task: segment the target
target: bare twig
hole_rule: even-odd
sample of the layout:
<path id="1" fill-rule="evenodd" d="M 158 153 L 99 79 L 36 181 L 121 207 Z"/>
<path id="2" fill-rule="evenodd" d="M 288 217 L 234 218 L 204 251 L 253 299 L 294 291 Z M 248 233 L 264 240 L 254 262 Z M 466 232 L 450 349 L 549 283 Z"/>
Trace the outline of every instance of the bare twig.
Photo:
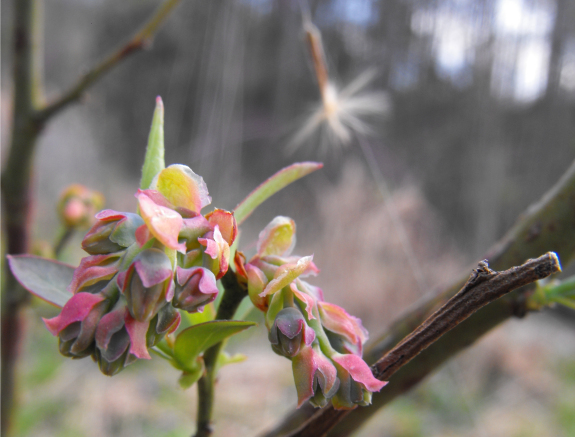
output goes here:
<path id="1" fill-rule="evenodd" d="M 65 227 L 62 231 L 55 244 L 53 250 L 55 259 L 59 259 L 62 251 L 65 247 L 70 241 L 76 230 L 75 228 L 71 227 Z"/>
<path id="2" fill-rule="evenodd" d="M 171 11 L 179 4 L 181 0 L 165 0 L 156 11 L 154 14 L 130 40 L 91 69 L 80 78 L 71 88 L 66 91 L 56 100 L 37 112 L 35 116 L 39 122 L 43 122 L 64 108 L 71 103 L 81 98 L 84 92 L 94 83 L 115 66 L 130 55 L 149 46 L 156 32 L 163 23 Z"/>
<path id="3" fill-rule="evenodd" d="M 381 380 L 387 380 L 399 369 L 442 336 L 481 308 L 513 290 L 548 276 L 561 270 L 557 256 L 551 252 L 536 259 L 528 261 L 524 264 L 499 273 L 489 269 L 485 262 L 481 262 L 477 269 L 473 271 L 469 279 L 460 291 L 387 354 L 371 367 L 375 377 Z M 288 436 L 293 437 L 312 437 L 323 436 L 345 416 L 349 414 L 350 410 L 335 410 L 331 405 L 319 411 L 298 429 Z"/>

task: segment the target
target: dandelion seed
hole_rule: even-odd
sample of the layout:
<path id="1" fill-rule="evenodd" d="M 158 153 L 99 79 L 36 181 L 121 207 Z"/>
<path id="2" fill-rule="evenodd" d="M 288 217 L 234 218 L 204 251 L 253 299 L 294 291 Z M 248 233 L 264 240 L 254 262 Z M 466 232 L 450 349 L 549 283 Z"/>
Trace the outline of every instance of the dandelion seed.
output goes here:
<path id="1" fill-rule="evenodd" d="M 321 151 L 325 151 L 329 145 L 337 147 L 347 146 L 353 138 L 353 134 L 368 135 L 372 130 L 365 118 L 385 115 L 389 110 L 390 105 L 388 95 L 383 92 L 364 92 L 365 87 L 373 80 L 375 74 L 373 70 L 366 71 L 341 90 L 329 78 L 320 32 L 304 13 L 304 28 L 321 96 L 321 102 L 316 105 L 289 142 L 287 146 L 287 152 L 292 153 L 303 145 L 319 131 Z"/>

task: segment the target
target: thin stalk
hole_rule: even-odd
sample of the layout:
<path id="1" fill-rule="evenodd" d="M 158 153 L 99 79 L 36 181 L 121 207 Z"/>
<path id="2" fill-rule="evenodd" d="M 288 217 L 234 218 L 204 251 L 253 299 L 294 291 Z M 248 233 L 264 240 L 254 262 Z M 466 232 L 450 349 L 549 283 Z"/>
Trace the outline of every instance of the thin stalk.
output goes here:
<path id="1" fill-rule="evenodd" d="M 214 400 L 214 388 L 215 384 L 218 358 L 225 342 L 220 342 L 207 350 L 204 354 L 205 373 L 198 382 L 198 394 L 197 431 L 194 437 L 209 437 L 212 433 L 211 420 L 212 420 Z M 231 320 L 243 299 L 247 296 L 247 289 L 238 282 L 236 274 L 230 268 L 221 280 L 224 288 L 224 293 L 216 315 L 216 320 Z"/>
<path id="2" fill-rule="evenodd" d="M 54 257 L 58 260 L 61 253 L 64 248 L 70 241 L 75 232 L 75 228 L 69 227 L 64 227 L 59 237 L 54 246 Z"/>

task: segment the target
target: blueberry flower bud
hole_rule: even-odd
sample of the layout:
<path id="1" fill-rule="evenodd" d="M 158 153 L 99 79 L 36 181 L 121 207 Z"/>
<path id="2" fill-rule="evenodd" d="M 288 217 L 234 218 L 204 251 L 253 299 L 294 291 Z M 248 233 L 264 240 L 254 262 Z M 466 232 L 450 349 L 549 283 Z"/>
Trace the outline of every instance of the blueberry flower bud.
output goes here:
<path id="1" fill-rule="evenodd" d="M 82 246 L 85 251 L 92 255 L 113 253 L 124 249 L 128 247 L 136 241 L 135 234 L 136 229 L 145 223 L 138 214 L 117 212 L 112 210 L 103 210 L 95 216 L 98 220 L 86 235 L 82 242 Z"/>
<path id="2" fill-rule="evenodd" d="M 384 381 L 380 381 L 374 377 L 369 366 L 358 356 L 354 354 L 340 354 L 336 353 L 331 358 L 337 369 L 337 375 L 340 382 L 339 388 L 332 399 L 333 406 L 337 409 L 354 409 L 357 405 L 364 406 L 371 404 L 372 392 L 378 391 L 388 383 Z"/>
<path id="3" fill-rule="evenodd" d="M 91 190 L 84 186 L 79 184 L 73 184 L 66 188 L 61 195 L 59 200 L 57 209 L 61 220 L 65 227 L 70 228 L 88 228 L 93 222 L 93 216 L 103 205 L 104 201 L 104 197 L 101 193 Z"/>
<path id="4" fill-rule="evenodd" d="M 127 300 L 127 306 L 133 318 L 140 322 L 148 321 L 153 318 L 167 301 L 171 300 L 173 295 L 172 268 L 170 260 L 164 252 L 158 249 L 153 248 L 142 251 L 138 254 L 128 269 L 118 275 L 118 283 Z"/>
<path id="5" fill-rule="evenodd" d="M 187 269 L 176 267 L 176 278 L 174 298 L 172 300 L 172 305 L 177 308 L 190 312 L 202 312 L 205 305 L 215 300 L 219 291 L 216 285 L 216 279 L 214 274 L 208 269 L 201 267 L 194 267 Z"/>
<path id="6" fill-rule="evenodd" d="M 293 307 L 288 307 L 279 311 L 269 332 L 268 337 L 273 349 L 277 354 L 290 358 L 295 356 L 299 353 L 300 349 L 304 344 L 308 346 L 312 343 L 315 338 L 315 333 L 312 329 L 308 327 L 302 314 L 299 310 Z"/>
<path id="7" fill-rule="evenodd" d="M 181 318 L 179 311 L 170 305 L 167 304 L 162 307 L 158 313 L 150 322 L 146 337 L 146 341 L 147 347 L 152 347 L 158 343 L 166 334 L 173 332 L 178 328 Z"/>
<path id="8" fill-rule="evenodd" d="M 71 297 L 64 306 L 60 314 L 52 319 L 43 319 L 50 333 L 59 337 L 59 348 L 62 355 L 75 358 L 82 358 L 93 353 L 95 344 L 95 333 L 100 320 L 112 306 L 118 297 L 119 291 L 116 284 L 112 282 L 99 293 L 80 292 Z"/>
<path id="9" fill-rule="evenodd" d="M 73 277 L 72 281 L 68 287 L 68 291 L 74 294 L 84 292 L 96 293 L 104 289 L 115 275 L 118 271 L 121 256 L 117 253 L 105 255 L 96 255 L 85 257 L 81 260 L 80 264 L 74 271 Z"/>
<path id="10" fill-rule="evenodd" d="M 81 358 L 90 355 L 93 351 L 94 335 L 98 322 L 109 306 L 109 302 L 101 294 L 79 293 L 70 298 L 59 315 L 51 319 L 44 319 L 47 328 L 54 335 L 59 337 L 59 348 L 62 355 L 77 358 Z"/>
<path id="11" fill-rule="evenodd" d="M 139 358 L 130 353 L 134 348 L 130 347 L 133 340 L 126 326 L 126 321 L 130 316 L 126 306 L 126 300 L 122 295 L 111 311 L 104 315 L 99 323 L 95 334 L 96 346 L 92 358 L 97 362 L 102 373 L 109 376 L 113 376 L 137 358 Z"/>
<path id="12" fill-rule="evenodd" d="M 337 377 L 337 371 L 332 361 L 325 356 L 321 351 L 316 341 L 312 346 L 303 346 L 299 354 L 292 359 L 292 366 L 295 384 L 298 396 L 298 409 L 308 400 L 315 406 L 325 406 L 330 398 L 335 394 L 339 387 L 339 381 Z"/>
<path id="13" fill-rule="evenodd" d="M 318 308 L 322 324 L 326 330 L 332 346 L 340 353 L 352 353 L 361 357 L 363 345 L 368 337 L 368 332 L 363 326 L 360 319 L 349 314 L 342 308 L 334 304 L 322 301 L 318 301 Z"/>

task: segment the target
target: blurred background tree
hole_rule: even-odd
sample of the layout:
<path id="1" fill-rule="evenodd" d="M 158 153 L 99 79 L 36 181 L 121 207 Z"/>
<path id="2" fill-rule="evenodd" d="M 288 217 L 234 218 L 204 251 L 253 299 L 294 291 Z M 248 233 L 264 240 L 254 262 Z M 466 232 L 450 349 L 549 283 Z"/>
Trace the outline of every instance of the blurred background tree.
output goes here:
<path id="1" fill-rule="evenodd" d="M 321 158 L 326 164 L 321 175 L 314 175 L 297 194 L 293 187 L 272 201 L 249 224 L 242 237 L 243 244 L 250 243 L 265 224 L 277 213 L 292 215 L 298 224 L 302 253 L 315 252 L 319 267 L 330 273 L 321 286 L 345 303 L 347 281 L 338 280 L 338 263 L 360 264 L 357 223 L 378 234 L 381 244 L 372 249 L 383 261 L 369 266 L 383 273 L 366 286 L 365 301 L 345 305 L 351 312 L 365 318 L 368 328 L 382 327 L 381 317 L 390 317 L 420 296 L 411 273 L 391 259 L 401 252 L 364 166 L 357 146 L 319 156 L 314 140 L 290 156 L 284 150 L 307 108 L 320 99 L 304 42 L 299 2 L 286 0 L 222 0 L 209 2 L 185 1 L 154 41 L 154 50 L 130 59 L 90 90 L 86 104 L 69 108 L 46 129 L 37 154 L 35 238 L 50 239 L 56 226 L 56 215 L 52 213 L 59 191 L 76 181 L 104 192 L 110 208 L 121 210 L 133 208 L 132 191 L 139 177 L 155 95 L 162 95 L 166 108 L 166 163 L 184 162 L 203 175 L 219 207 L 230 208 L 261 180 L 292 161 Z M 520 212 L 549 189 L 575 158 L 575 3 L 568 0 L 318 0 L 309 2 L 314 21 L 321 30 L 331 72 L 343 84 L 371 67 L 378 73 L 371 88 L 387 91 L 391 105 L 386 118 L 373 121 L 374 133 L 368 140 L 393 194 L 393 202 L 404 222 L 418 261 L 432 285 L 449 278 L 432 275 L 434 256 L 455 272 L 468 261 L 475 260 L 512 225 Z M 47 97 L 65 88 L 89 65 L 139 26 L 159 4 L 151 0 L 55 0 L 45 3 L 45 67 Z M 10 118 L 12 2 L 2 2 L 2 150 L 4 159 Z M 82 255 L 72 248 L 65 255 L 72 264 Z M 370 298 L 382 307 L 364 309 Z"/>
<path id="2" fill-rule="evenodd" d="M 408 178 L 421 188 L 471 254 L 477 256 L 507 229 L 527 203 L 545 191 L 574 154 L 575 56 L 575 5 L 567 0 L 390 1 L 365 0 L 326 0 L 310 2 L 314 20 L 322 31 L 331 69 L 344 83 L 369 67 L 378 69 L 374 87 L 388 91 L 393 106 L 387 119 L 378 121 L 374 145 L 384 172 L 396 187 Z M 123 177 L 138 177 L 151 100 L 161 94 L 167 106 L 166 130 L 169 162 L 189 162 L 232 200 L 238 196 L 229 186 L 252 185 L 286 162 L 318 156 L 313 144 L 293 156 L 285 156 L 282 146 L 294 129 L 294 120 L 318 97 L 305 48 L 298 2 L 283 0 L 224 0 L 216 2 L 186 2 L 155 42 L 154 52 L 132 59 L 89 93 L 91 104 L 65 116 L 81 118 L 93 134 L 89 135 L 101 159 L 121 166 Z M 47 42 L 45 65 L 48 91 L 62 89 L 88 64 L 124 37 L 126 28 L 135 28 L 157 5 L 155 1 L 59 0 L 47 4 L 45 32 Z M 329 177 L 336 177 L 353 149 L 334 157 L 327 156 Z M 10 40 L 10 10 L 3 14 L 4 45 Z M 4 89 L 9 89 L 10 58 L 3 56 Z M 478 190 L 492 194 L 478 197 Z"/>

